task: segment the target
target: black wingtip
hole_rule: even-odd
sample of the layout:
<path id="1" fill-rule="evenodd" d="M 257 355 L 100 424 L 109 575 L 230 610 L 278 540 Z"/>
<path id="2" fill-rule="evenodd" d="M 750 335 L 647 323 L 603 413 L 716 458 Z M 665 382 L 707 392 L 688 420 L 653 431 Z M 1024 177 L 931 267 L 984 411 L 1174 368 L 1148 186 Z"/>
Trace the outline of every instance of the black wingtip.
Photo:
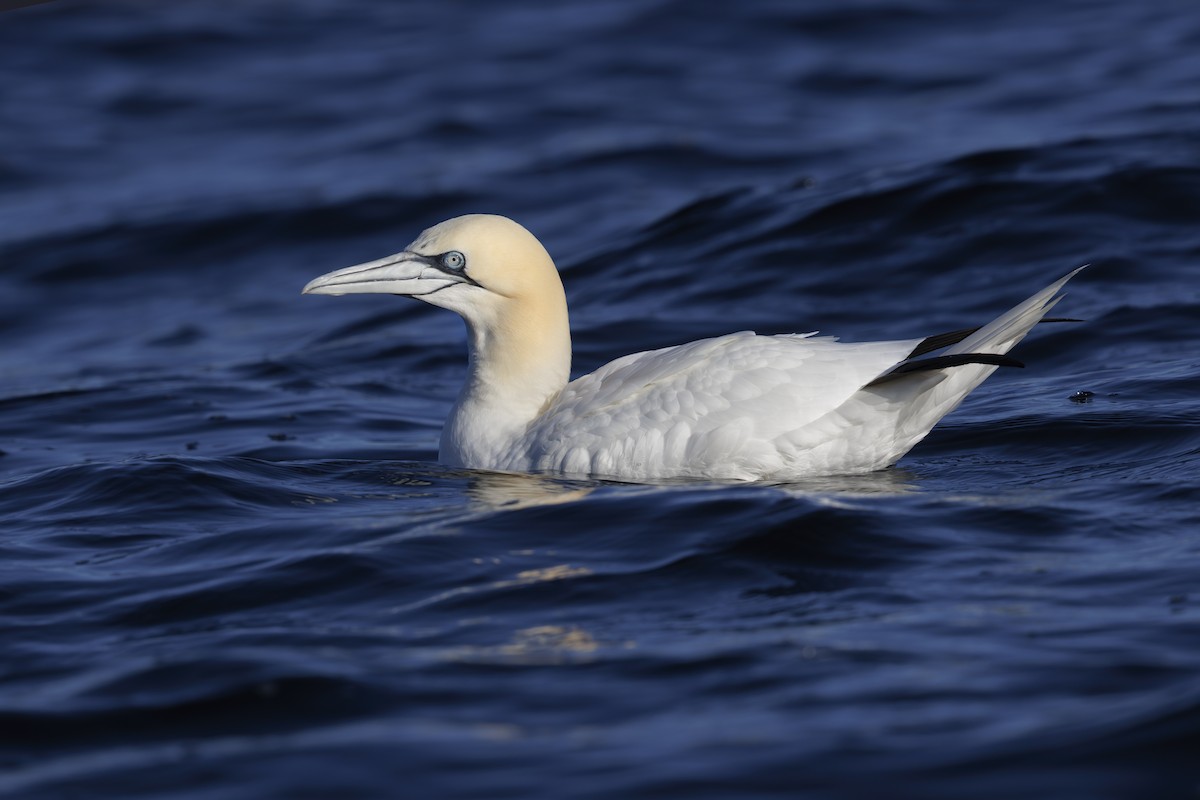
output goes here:
<path id="1" fill-rule="evenodd" d="M 945 355 L 903 362 L 892 370 L 892 374 L 904 374 L 913 372 L 934 370 L 971 364 L 978 364 L 1024 368 L 1024 363 L 1006 355 L 978 353 Z"/>
<path id="2" fill-rule="evenodd" d="M 918 372 L 932 371 L 974 364 L 1021 368 L 1025 367 L 1024 363 L 1007 355 L 980 353 L 968 353 L 937 356 L 903 362 L 866 385 L 871 386 Z"/>
<path id="3" fill-rule="evenodd" d="M 979 330 L 979 327 L 972 327 L 928 336 L 917 345 L 907 358 L 912 359 L 957 343 Z"/>
<path id="4" fill-rule="evenodd" d="M 974 327 L 932 335 L 921 341 L 907 357 L 913 359 L 926 354 L 962 341 L 980 329 L 979 327 Z M 1070 318 L 1042 318 L 1038 323 L 1077 323 L 1085 320 Z"/>

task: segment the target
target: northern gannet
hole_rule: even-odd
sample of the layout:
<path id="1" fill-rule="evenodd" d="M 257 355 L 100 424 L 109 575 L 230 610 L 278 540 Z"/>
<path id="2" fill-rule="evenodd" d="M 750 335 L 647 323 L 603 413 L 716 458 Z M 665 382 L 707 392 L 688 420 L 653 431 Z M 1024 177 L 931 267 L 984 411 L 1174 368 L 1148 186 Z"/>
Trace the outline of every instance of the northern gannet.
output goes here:
<path id="1" fill-rule="evenodd" d="M 453 218 L 426 230 L 401 253 L 321 275 L 303 287 L 306 294 L 384 293 L 409 296 L 459 313 L 468 326 L 469 374 L 441 435 L 439 460 L 446 465 L 508 472 L 549 472 L 636 481 L 676 478 L 785 481 L 812 476 L 869 472 L 893 465 L 1000 365 L 1022 366 L 1005 355 L 1059 301 L 1058 292 L 1077 269 L 983 327 L 918 339 L 846 344 L 813 333 L 770 336 L 741 332 L 619 358 L 569 383 L 571 341 L 564 290 L 555 265 L 542 244 L 520 224 L 501 216 L 476 214 Z"/>

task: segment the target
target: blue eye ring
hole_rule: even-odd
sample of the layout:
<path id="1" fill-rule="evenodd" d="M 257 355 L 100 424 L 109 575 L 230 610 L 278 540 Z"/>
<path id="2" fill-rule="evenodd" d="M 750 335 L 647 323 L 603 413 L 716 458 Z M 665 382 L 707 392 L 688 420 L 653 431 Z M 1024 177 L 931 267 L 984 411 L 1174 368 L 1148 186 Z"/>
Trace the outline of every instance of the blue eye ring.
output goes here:
<path id="1" fill-rule="evenodd" d="M 466 264 L 466 258 L 460 251 L 450 251 L 439 256 L 440 263 L 443 268 L 457 272 L 464 271 Z"/>

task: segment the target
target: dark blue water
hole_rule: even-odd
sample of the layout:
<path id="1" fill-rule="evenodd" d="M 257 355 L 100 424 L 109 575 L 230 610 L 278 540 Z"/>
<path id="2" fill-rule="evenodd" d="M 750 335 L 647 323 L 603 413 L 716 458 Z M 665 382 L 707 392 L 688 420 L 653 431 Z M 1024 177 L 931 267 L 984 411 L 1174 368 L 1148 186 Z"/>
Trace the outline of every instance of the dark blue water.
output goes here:
<path id="1" fill-rule="evenodd" d="M 1200 12 L 1186 2 L 650 2 L 389 3 L 360 1 L 57 3 L 0 13 L 0 794 L 24 798 L 88 798 L 1195 797 L 1200 776 Z M 437 435 L 464 373 L 463 323 L 447 312 L 392 297 L 299 297 L 312 276 L 397 251 L 429 223 L 476 210 L 512 215 L 542 237 L 563 270 L 573 314 L 577 374 L 622 354 L 736 330 L 828 332 L 850 340 L 911 337 L 982 323 L 1081 263 L 1092 262 L 1057 311 L 1086 322 L 1043 326 L 1015 352 L 1030 368 L 998 373 L 892 471 L 788 486 L 630 485 L 468 472 L 436 465 Z"/>

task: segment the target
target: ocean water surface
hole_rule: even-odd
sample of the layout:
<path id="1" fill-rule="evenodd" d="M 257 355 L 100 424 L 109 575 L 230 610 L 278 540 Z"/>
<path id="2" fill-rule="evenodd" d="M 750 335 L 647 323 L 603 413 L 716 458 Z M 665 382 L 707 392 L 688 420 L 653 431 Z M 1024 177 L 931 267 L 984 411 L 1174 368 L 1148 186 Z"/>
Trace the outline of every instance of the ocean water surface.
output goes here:
<path id="1" fill-rule="evenodd" d="M 1200 19 L 1186 3 L 891 1 L 705 4 L 677 1 L 373 3 L 361 0 L 139 3 L 51 2 L 0 14 L 0 795 L 24 798 L 577 798 L 702 797 L 1195 798 L 1200 785 Z M 452 313 L 386 296 L 300 297 L 315 275 L 398 251 L 427 225 L 479 210 L 517 218 L 545 242 L 563 274 L 572 311 L 576 375 L 624 354 L 738 330 L 827 332 L 849 340 L 910 338 L 982 323 L 1084 262 L 1057 312 L 1083 322 L 1041 326 L 1014 352 L 1029 368 L 999 371 L 891 471 L 784 485 L 669 483 L 655 486 L 450 469 L 436 464 L 438 434 L 465 372 L 465 329 Z"/>

